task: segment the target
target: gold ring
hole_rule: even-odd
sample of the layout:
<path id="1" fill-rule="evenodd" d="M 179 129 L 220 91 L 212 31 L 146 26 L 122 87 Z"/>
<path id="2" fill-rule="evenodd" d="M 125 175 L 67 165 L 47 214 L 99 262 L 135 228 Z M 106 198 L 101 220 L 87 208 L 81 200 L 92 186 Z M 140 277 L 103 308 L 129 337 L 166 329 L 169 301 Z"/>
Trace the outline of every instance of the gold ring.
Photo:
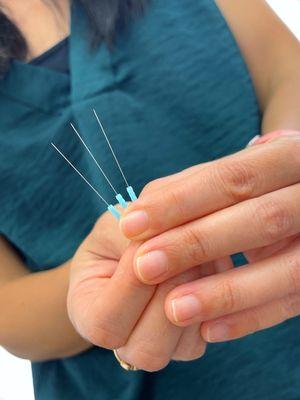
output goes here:
<path id="1" fill-rule="evenodd" d="M 118 353 L 117 350 L 113 350 L 115 356 L 121 367 L 127 371 L 138 371 L 138 368 L 126 362 L 120 358 Z"/>

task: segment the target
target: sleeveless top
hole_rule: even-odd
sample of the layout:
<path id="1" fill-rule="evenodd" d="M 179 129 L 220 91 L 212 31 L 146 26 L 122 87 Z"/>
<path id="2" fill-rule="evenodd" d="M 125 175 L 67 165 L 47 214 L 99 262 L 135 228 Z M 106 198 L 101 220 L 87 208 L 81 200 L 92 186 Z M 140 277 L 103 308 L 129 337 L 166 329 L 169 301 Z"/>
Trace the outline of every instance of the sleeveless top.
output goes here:
<path id="1" fill-rule="evenodd" d="M 18 62 L 14 63 L 6 78 L 0 84 L 0 210 L 0 232 L 15 246 L 32 272 L 54 268 L 70 258 L 105 208 L 94 194 L 48 144 L 52 141 L 65 153 L 110 202 L 114 201 L 112 192 L 69 127 L 69 122 L 73 121 L 118 189 L 124 194 L 124 184 L 90 109 L 96 107 L 130 183 L 139 192 L 146 183 L 156 178 L 177 172 L 187 167 L 224 156 L 244 148 L 250 139 L 260 131 L 261 117 L 249 74 L 236 42 L 214 0 L 152 0 L 145 15 L 119 37 L 114 51 L 110 53 L 104 45 L 92 50 L 88 43 L 88 24 L 85 14 L 76 1 L 73 6 L 69 56 L 70 74 Z M 229 343 L 210 345 L 204 357 L 192 362 L 172 362 L 164 370 L 154 373 L 139 372 L 129 373 L 120 368 L 111 351 L 95 347 L 74 357 L 43 362 L 35 362 L 32 366 L 36 400 L 150 400 L 183 399 L 215 400 L 226 399 L 261 400 L 266 399 L 279 400 L 300 398 L 300 332 L 299 319 L 294 319 L 269 330 Z"/>

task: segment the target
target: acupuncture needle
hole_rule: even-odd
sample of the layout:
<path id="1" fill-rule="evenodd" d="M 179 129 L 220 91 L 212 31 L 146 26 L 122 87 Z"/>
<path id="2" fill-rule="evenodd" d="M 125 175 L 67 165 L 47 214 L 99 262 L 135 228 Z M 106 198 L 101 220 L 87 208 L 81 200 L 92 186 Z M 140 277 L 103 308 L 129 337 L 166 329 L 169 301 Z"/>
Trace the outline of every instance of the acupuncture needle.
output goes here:
<path id="1" fill-rule="evenodd" d="M 137 200 L 137 197 L 132 186 L 130 186 L 122 169 L 114 151 L 101 122 L 95 109 L 93 109 L 93 112 L 96 118 L 102 132 L 108 145 L 116 163 L 121 174 L 126 185 L 126 189 L 129 195 L 131 200 L 133 201 Z"/>
<path id="2" fill-rule="evenodd" d="M 50 143 L 54 148 L 60 155 L 75 171 L 84 181 L 94 192 L 101 200 L 101 201 L 105 203 L 109 212 L 118 220 L 122 217 L 121 216 L 117 209 L 112 205 L 108 203 L 94 187 L 82 174 L 66 156 L 60 151 L 54 143 Z"/>
<path id="3" fill-rule="evenodd" d="M 99 164 L 88 146 L 73 124 L 74 123 L 70 123 L 71 126 L 77 136 L 93 160 L 97 167 L 100 171 L 114 192 L 116 196 L 115 196 L 120 205 L 125 209 L 127 206 L 127 204 L 125 200 L 121 194 L 117 192 L 115 188 L 109 179 L 104 171 Z"/>

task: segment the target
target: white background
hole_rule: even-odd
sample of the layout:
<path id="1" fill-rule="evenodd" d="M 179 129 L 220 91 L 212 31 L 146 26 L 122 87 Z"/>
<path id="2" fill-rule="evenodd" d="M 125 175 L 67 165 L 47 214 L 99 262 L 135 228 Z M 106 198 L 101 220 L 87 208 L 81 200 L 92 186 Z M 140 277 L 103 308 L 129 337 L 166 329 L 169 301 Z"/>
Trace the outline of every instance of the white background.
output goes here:
<path id="1" fill-rule="evenodd" d="M 29 363 L 18 359 L 10 355 L 0 348 L 0 400 L 34 400 L 31 378 L 31 372 Z M 270 4 L 279 14 L 283 19 L 291 28 L 298 38 L 300 39 L 300 0 L 267 0 Z M 56 400 L 60 399 L 52 399 Z"/>

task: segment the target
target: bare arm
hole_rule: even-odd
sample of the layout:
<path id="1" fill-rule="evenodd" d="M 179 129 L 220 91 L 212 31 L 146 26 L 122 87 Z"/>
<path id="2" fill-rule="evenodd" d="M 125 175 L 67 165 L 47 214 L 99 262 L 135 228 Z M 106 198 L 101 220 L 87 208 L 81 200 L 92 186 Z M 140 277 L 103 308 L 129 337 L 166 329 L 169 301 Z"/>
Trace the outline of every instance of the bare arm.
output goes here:
<path id="1" fill-rule="evenodd" d="M 218 0 L 216 1 L 228 23 L 239 45 L 251 74 L 261 108 L 263 112 L 263 121 L 262 132 L 266 133 L 279 129 L 291 129 L 300 130 L 300 43 L 267 4 L 264 0 Z"/>
<path id="2" fill-rule="evenodd" d="M 69 262 L 53 270 L 36 273 L 30 273 L 4 238 L 0 237 L 0 345 L 16 356 L 36 361 L 67 357 L 78 353 L 91 346 L 77 334 L 69 320 L 66 307 L 66 300 L 69 278 Z"/>

